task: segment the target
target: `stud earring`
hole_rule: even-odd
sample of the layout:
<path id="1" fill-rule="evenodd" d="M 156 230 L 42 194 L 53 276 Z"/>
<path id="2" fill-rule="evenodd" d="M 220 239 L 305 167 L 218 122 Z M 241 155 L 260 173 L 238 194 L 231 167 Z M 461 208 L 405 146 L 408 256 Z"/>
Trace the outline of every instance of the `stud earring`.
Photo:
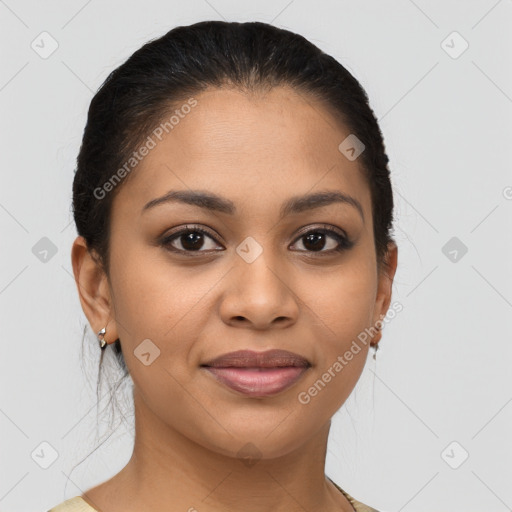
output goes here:
<path id="1" fill-rule="evenodd" d="M 99 342 L 100 348 L 101 349 L 103 350 L 107 345 L 107 341 L 104 338 L 104 336 L 106 332 L 106 327 L 103 327 L 97 334 L 97 338 Z"/>
<path id="2" fill-rule="evenodd" d="M 374 345 L 373 346 L 374 351 L 373 358 L 375 360 L 376 360 L 376 356 L 377 352 L 379 349 L 379 343 L 378 343 Z"/>

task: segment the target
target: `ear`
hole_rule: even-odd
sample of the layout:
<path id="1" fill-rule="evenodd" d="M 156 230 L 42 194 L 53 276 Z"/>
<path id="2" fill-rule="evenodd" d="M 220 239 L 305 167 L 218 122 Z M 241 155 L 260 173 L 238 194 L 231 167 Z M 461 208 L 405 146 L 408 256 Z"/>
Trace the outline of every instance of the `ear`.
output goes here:
<path id="1" fill-rule="evenodd" d="M 95 333 L 106 326 L 106 333 L 104 338 L 107 342 L 112 343 L 118 338 L 116 322 L 110 320 L 114 318 L 109 286 L 107 277 L 98 260 L 96 254 L 92 254 L 88 249 L 86 241 L 82 236 L 78 236 L 75 240 L 72 247 L 71 255 L 73 271 L 77 287 L 82 308 L 89 322 Z"/>
<path id="2" fill-rule="evenodd" d="M 378 286 L 374 313 L 373 324 L 371 325 L 375 326 L 377 321 L 382 320 L 386 315 L 391 302 L 392 286 L 397 267 L 398 249 L 394 241 L 388 244 L 388 249 L 383 264 L 378 273 Z M 382 336 L 382 332 L 380 328 L 372 339 L 371 345 L 376 345 L 380 340 Z"/>

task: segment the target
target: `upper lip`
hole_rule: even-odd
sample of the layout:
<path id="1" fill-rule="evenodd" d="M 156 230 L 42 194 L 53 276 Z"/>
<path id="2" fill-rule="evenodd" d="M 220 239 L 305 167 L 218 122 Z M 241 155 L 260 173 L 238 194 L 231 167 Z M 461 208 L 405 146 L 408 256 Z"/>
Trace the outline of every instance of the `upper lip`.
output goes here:
<path id="1" fill-rule="evenodd" d="M 307 367 L 311 366 L 308 360 L 298 354 L 284 350 L 274 349 L 263 352 L 257 352 L 249 350 L 241 350 L 225 354 L 200 365 L 210 367 L 233 367 L 250 368 L 261 367 L 265 368 L 286 367 Z"/>

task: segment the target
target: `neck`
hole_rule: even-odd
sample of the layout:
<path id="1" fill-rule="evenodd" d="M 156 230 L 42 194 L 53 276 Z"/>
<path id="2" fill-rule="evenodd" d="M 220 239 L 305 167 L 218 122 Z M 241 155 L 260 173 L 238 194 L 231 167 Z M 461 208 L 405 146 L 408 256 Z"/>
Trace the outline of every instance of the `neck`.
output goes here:
<path id="1" fill-rule="evenodd" d="M 267 458 L 251 443 L 246 443 L 236 456 L 222 453 L 202 444 L 164 423 L 149 409 L 140 394 L 134 389 L 135 415 L 135 442 L 132 457 L 120 473 L 104 484 L 105 496 L 107 487 L 112 500 L 108 505 L 99 493 L 85 495 L 96 509 L 101 502 L 102 510 L 116 511 L 147 510 L 205 512 L 234 512 L 243 508 L 244 512 L 286 512 L 310 510 L 335 511 L 354 511 L 346 499 L 325 476 L 325 460 L 330 422 L 326 423 L 318 432 L 300 446 L 277 457 Z"/>

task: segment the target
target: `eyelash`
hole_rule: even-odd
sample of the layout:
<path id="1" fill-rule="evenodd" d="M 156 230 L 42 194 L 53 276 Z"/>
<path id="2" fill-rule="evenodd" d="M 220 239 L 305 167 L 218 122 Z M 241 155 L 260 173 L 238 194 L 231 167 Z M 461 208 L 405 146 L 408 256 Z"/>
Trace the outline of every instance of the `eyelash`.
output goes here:
<path id="1" fill-rule="evenodd" d="M 334 249 L 317 251 L 300 250 L 299 252 L 310 253 L 321 257 L 343 252 L 353 247 L 354 242 L 346 236 L 340 234 L 324 225 L 324 226 L 310 229 L 302 233 L 295 239 L 294 244 L 311 233 L 319 233 L 331 236 L 339 243 L 338 247 Z M 161 241 L 161 245 L 169 251 L 193 257 L 201 254 L 211 252 L 202 250 L 195 251 L 178 249 L 172 246 L 171 243 L 182 236 L 192 233 L 200 233 L 211 238 L 217 243 L 213 235 L 208 231 L 200 227 L 193 226 L 187 227 L 166 237 Z"/>

